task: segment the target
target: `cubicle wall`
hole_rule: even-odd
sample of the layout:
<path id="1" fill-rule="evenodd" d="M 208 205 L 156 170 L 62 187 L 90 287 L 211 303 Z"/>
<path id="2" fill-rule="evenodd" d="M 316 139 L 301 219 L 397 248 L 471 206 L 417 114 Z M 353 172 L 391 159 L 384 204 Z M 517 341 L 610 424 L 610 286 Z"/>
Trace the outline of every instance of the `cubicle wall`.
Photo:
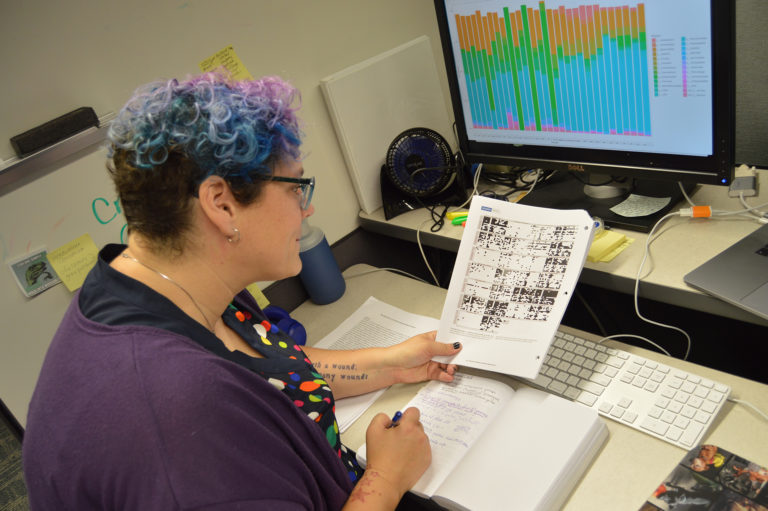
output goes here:
<path id="1" fill-rule="evenodd" d="M 118 110 L 137 85 L 159 78 L 181 77 L 198 72 L 199 62 L 230 45 L 253 77 L 275 74 L 285 77 L 302 91 L 307 174 L 317 176 L 314 223 L 323 229 L 331 244 L 356 228 L 359 207 L 319 85 L 321 78 L 426 34 L 431 39 L 434 52 L 440 48 L 431 0 L 324 0 L 136 0 L 131 2 L 84 0 L 62 2 L 31 0 L 4 3 L 0 17 L 0 53 L 4 69 L 0 90 L 0 244 L 4 269 L 0 269 L 0 314 L 3 322 L 0 337 L 0 397 L 24 426 L 27 406 L 48 343 L 72 295 L 60 284 L 33 298 L 24 298 L 13 278 L 6 262 L 44 245 L 51 250 L 87 233 L 98 245 L 119 240 L 123 222 L 115 203 L 116 198 L 104 170 L 104 151 L 98 144 L 51 164 L 12 165 L 14 158 L 8 138 L 81 106 L 92 106 L 99 116 Z M 434 57 L 444 83 L 442 56 L 437 53 Z"/>

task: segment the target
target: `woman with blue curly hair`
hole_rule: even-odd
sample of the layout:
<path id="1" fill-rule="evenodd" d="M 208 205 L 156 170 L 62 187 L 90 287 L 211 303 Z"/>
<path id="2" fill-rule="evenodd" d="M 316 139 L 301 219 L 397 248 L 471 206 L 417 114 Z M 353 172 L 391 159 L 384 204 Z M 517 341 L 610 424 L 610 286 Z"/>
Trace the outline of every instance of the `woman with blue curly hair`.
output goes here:
<path id="1" fill-rule="evenodd" d="M 399 383 L 437 379 L 451 382 L 455 368 L 430 361 L 435 355 L 453 355 L 460 347 L 434 342 L 434 333 L 418 335 L 392 348 L 332 351 L 300 346 L 267 319 L 245 287 L 253 282 L 282 279 L 300 272 L 299 243 L 302 220 L 313 213 L 314 178 L 305 177 L 300 151 L 301 135 L 296 114 L 297 91 L 277 77 L 234 83 L 211 73 L 186 80 L 153 83 L 136 90 L 109 130 L 109 167 L 128 225 L 128 245 L 107 245 L 69 308 L 49 348 L 30 406 L 23 448 L 24 469 L 32 509 L 137 509 L 146 510 L 219 509 L 393 509 L 430 463 L 430 449 L 416 409 L 406 410 L 395 428 L 383 413 L 375 417 L 367 430 L 368 464 L 365 472 L 341 442 L 334 412 L 335 400 Z"/>

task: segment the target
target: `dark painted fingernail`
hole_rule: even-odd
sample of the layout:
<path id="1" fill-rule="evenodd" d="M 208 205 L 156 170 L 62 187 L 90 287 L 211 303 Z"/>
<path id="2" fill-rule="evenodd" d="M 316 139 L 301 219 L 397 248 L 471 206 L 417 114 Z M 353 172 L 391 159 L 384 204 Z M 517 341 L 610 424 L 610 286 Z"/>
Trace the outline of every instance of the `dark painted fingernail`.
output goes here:
<path id="1" fill-rule="evenodd" d="M 455 349 L 459 349 L 461 347 L 461 343 L 457 342 L 456 341 L 453 345 L 454 350 Z"/>

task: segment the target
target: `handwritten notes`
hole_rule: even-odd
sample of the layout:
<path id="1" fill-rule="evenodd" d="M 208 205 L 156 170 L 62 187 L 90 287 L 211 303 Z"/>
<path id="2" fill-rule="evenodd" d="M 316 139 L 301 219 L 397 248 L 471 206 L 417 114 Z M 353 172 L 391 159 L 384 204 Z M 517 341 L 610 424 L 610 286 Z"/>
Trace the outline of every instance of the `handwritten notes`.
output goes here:
<path id="1" fill-rule="evenodd" d="M 252 76 L 246 68 L 235 52 L 233 46 L 229 45 L 211 56 L 200 62 L 199 67 L 204 72 L 225 70 L 233 80 L 237 81 L 244 80 L 253 80 Z"/>
<path id="2" fill-rule="evenodd" d="M 48 260 L 69 291 L 74 291 L 81 287 L 87 274 L 97 261 L 98 249 L 89 234 L 84 234 L 78 238 L 48 253 Z"/>
<path id="3" fill-rule="evenodd" d="M 474 380 L 473 375 L 458 373 L 453 383 L 432 382 L 423 388 L 406 407 L 417 407 L 421 413 L 420 420 L 429 439 L 432 449 L 432 463 L 414 488 L 417 494 L 432 495 L 497 414 L 502 405 L 508 401 L 514 391 L 507 385 L 493 380 L 483 379 Z"/>

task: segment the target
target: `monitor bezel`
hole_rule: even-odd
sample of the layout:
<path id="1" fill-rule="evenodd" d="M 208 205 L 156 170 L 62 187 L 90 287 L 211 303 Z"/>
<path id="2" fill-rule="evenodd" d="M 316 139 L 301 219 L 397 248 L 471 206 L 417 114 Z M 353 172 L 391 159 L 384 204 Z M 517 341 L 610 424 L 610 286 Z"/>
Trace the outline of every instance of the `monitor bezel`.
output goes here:
<path id="1" fill-rule="evenodd" d="M 520 146 L 473 141 L 468 138 L 450 35 L 445 0 L 434 0 L 441 43 L 446 69 L 459 147 L 465 161 L 470 164 L 483 163 L 520 167 L 577 172 L 588 174 L 607 174 L 612 176 L 661 181 L 677 181 L 690 184 L 730 185 L 734 174 L 735 79 L 734 50 L 735 46 L 734 27 L 735 10 L 732 0 L 710 0 L 711 16 L 713 81 L 713 138 L 712 142 L 713 154 L 705 157 L 669 154 L 543 146 Z"/>

